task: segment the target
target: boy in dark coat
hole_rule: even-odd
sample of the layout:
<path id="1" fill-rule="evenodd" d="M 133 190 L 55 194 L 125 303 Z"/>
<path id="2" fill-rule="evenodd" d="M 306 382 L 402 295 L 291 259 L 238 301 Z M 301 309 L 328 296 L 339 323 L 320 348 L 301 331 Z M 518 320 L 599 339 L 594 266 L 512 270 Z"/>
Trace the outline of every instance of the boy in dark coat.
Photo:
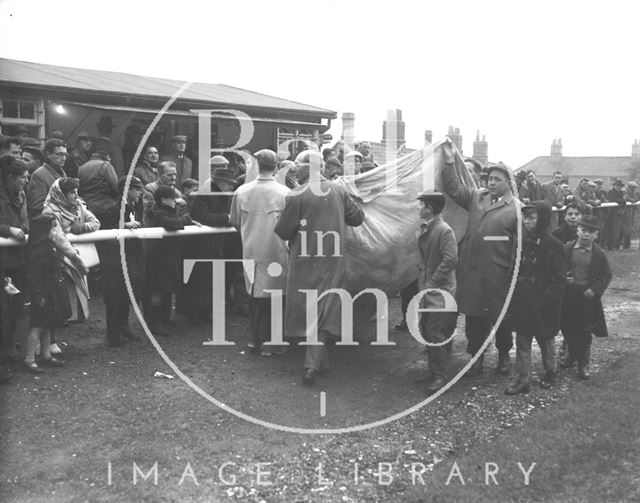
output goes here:
<path id="1" fill-rule="evenodd" d="M 158 240 L 150 240 L 147 252 L 146 263 L 145 286 L 143 296 L 143 309 L 146 320 L 150 320 L 150 309 L 153 293 L 159 290 L 160 300 L 160 315 L 161 327 L 154 326 L 157 335 L 166 336 L 170 335 L 170 322 L 172 307 L 172 294 L 180 283 L 182 276 L 181 245 L 179 239 L 168 237 Z M 195 223 L 189 215 L 178 215 L 176 190 L 169 186 L 159 186 L 154 193 L 154 203 L 147 216 L 147 223 L 149 227 L 161 227 L 170 231 L 183 230 L 185 225 L 191 225 Z"/>
<path id="2" fill-rule="evenodd" d="M 577 225 L 583 213 L 585 213 L 584 206 L 576 202 L 570 202 L 565 209 L 564 222 L 552 232 L 552 235 L 563 244 L 577 240 Z"/>
<path id="3" fill-rule="evenodd" d="M 589 365 L 592 336 L 604 337 L 608 335 L 601 298 L 609 284 L 612 276 L 607 257 L 601 248 L 594 242 L 598 237 L 600 222 L 596 216 L 586 215 L 581 218 L 578 227 L 578 239 L 564 245 L 568 255 L 571 274 L 568 277 L 563 306 L 562 329 L 568 344 L 569 356 L 562 366 L 568 368 L 578 361 L 579 379 L 590 379 Z"/>
<path id="4" fill-rule="evenodd" d="M 547 389 L 553 385 L 556 371 L 554 338 L 560 327 L 561 308 L 564 290 L 567 261 L 563 246 L 558 240 L 547 233 L 551 219 L 551 205 L 546 201 L 535 201 L 522 208 L 522 213 L 524 230 L 520 266 L 516 285 L 509 309 L 509 317 L 512 326 L 516 331 L 516 370 L 518 375 L 516 383 L 504 391 L 508 395 L 515 395 L 521 393 L 528 393 L 530 389 L 531 351 L 532 339 L 535 337 L 541 350 L 545 374 L 540 383 L 541 387 Z"/>

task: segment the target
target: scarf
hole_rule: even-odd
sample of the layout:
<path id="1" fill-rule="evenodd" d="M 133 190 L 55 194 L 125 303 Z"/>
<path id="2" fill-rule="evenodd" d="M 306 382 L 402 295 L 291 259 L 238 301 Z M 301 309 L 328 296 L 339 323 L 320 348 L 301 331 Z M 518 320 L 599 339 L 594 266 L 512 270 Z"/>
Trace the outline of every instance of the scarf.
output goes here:
<path id="1" fill-rule="evenodd" d="M 60 214 L 63 219 L 70 222 L 74 222 L 78 219 L 80 212 L 80 206 L 82 205 L 82 201 L 79 197 L 75 203 L 70 202 L 59 186 L 60 178 L 55 180 L 49 191 L 44 203 L 44 208 L 51 207 L 54 211 L 56 213 Z"/>

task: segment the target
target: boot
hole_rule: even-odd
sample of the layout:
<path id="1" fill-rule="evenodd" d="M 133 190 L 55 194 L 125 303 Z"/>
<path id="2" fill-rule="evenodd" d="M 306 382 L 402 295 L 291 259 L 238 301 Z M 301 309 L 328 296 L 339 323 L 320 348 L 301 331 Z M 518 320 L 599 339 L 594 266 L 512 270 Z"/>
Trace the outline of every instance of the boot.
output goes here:
<path id="1" fill-rule="evenodd" d="M 530 389 L 530 385 L 528 380 L 524 380 L 519 377 L 515 384 L 505 390 L 505 395 L 511 395 L 524 394 L 529 393 Z"/>
<path id="2" fill-rule="evenodd" d="M 540 388 L 545 389 L 549 389 L 553 387 L 555 383 L 556 374 L 553 372 L 549 371 L 548 370 L 543 377 L 540 382 Z"/>
<path id="3" fill-rule="evenodd" d="M 579 379 L 586 380 L 590 379 L 590 371 L 589 364 L 587 363 L 585 364 L 579 364 L 578 369 L 578 375 Z"/>
<path id="4" fill-rule="evenodd" d="M 480 356 L 467 372 L 465 377 L 474 377 L 482 375 L 483 371 L 483 363 L 484 355 L 480 355 Z"/>
<path id="5" fill-rule="evenodd" d="M 496 371 L 496 373 L 503 375 L 509 375 L 511 368 L 511 363 L 510 356 L 508 351 L 499 351 L 498 365 Z"/>
<path id="6" fill-rule="evenodd" d="M 445 382 L 443 378 L 439 376 L 435 376 L 427 385 L 425 389 L 429 393 L 427 394 L 432 394 L 436 392 L 440 389 L 445 385 Z"/>

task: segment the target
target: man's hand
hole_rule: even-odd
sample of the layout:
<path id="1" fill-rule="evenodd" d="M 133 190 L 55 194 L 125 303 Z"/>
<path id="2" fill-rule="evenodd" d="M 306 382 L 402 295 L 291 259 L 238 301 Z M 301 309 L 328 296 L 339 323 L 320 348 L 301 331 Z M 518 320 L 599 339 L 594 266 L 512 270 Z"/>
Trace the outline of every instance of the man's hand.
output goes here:
<path id="1" fill-rule="evenodd" d="M 595 291 L 594 293 L 592 289 L 588 289 L 584 291 L 583 294 L 586 298 L 591 299 L 595 297 Z"/>
<path id="2" fill-rule="evenodd" d="M 202 224 L 200 222 L 193 220 L 192 219 L 192 224 L 199 227 L 202 227 Z"/>
<path id="3" fill-rule="evenodd" d="M 450 143 L 449 142 L 445 142 L 444 144 L 443 142 L 443 150 L 446 164 L 454 164 L 455 162 L 455 155 L 452 147 Z"/>
<path id="4" fill-rule="evenodd" d="M 70 229 L 71 233 L 74 234 L 80 234 L 84 233 L 84 224 L 78 223 L 79 222 L 75 222 L 71 224 Z"/>
<path id="5" fill-rule="evenodd" d="M 14 227 L 10 227 L 9 230 L 11 238 L 12 238 L 20 242 L 25 242 L 26 239 L 24 231 L 22 229 Z"/>
<path id="6" fill-rule="evenodd" d="M 126 229 L 137 229 L 142 227 L 142 225 L 140 222 L 136 221 L 131 221 L 129 222 L 125 222 L 124 227 Z"/>
<path id="7" fill-rule="evenodd" d="M 563 203 L 561 202 L 557 202 L 556 205 L 557 208 L 559 209 L 563 208 Z"/>

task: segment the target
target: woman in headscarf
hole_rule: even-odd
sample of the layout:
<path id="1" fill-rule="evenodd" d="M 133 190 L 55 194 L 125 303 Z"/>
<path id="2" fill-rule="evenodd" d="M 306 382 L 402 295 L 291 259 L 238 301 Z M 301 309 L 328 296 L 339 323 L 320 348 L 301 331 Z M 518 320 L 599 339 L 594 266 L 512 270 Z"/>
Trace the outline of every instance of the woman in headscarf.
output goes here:
<path id="1" fill-rule="evenodd" d="M 53 215 L 57 221 L 64 234 L 80 234 L 97 231 L 100 227 L 100 222 L 88 209 L 78 194 L 79 182 L 76 178 L 60 178 L 55 181 L 51 187 L 44 204 L 43 214 Z M 65 260 L 63 269 L 72 312 L 70 322 L 82 322 L 89 318 L 89 292 L 85 273 L 79 270 L 71 260 Z M 74 251 L 72 246 L 65 238 L 65 242 L 59 241 L 55 243 L 57 248 L 62 250 L 65 255 L 69 256 L 69 246 Z"/>
<path id="2" fill-rule="evenodd" d="M 56 249 L 55 242 L 62 242 L 66 240 L 54 216 L 46 213 L 33 219 L 28 242 L 30 265 L 27 272 L 27 278 L 31 300 L 30 315 L 30 332 L 28 336 L 24 362 L 25 369 L 31 373 L 38 374 L 44 371 L 43 366 L 61 366 L 65 363 L 51 354 L 51 338 L 56 327 L 61 325 L 70 314 L 69 300 L 66 292 L 62 270 L 63 254 L 70 259 L 79 270 L 86 272 L 86 268 L 80 256 L 76 254 L 72 247 L 68 247 L 66 253 Z M 40 366 L 34 359 L 39 346 Z"/>

